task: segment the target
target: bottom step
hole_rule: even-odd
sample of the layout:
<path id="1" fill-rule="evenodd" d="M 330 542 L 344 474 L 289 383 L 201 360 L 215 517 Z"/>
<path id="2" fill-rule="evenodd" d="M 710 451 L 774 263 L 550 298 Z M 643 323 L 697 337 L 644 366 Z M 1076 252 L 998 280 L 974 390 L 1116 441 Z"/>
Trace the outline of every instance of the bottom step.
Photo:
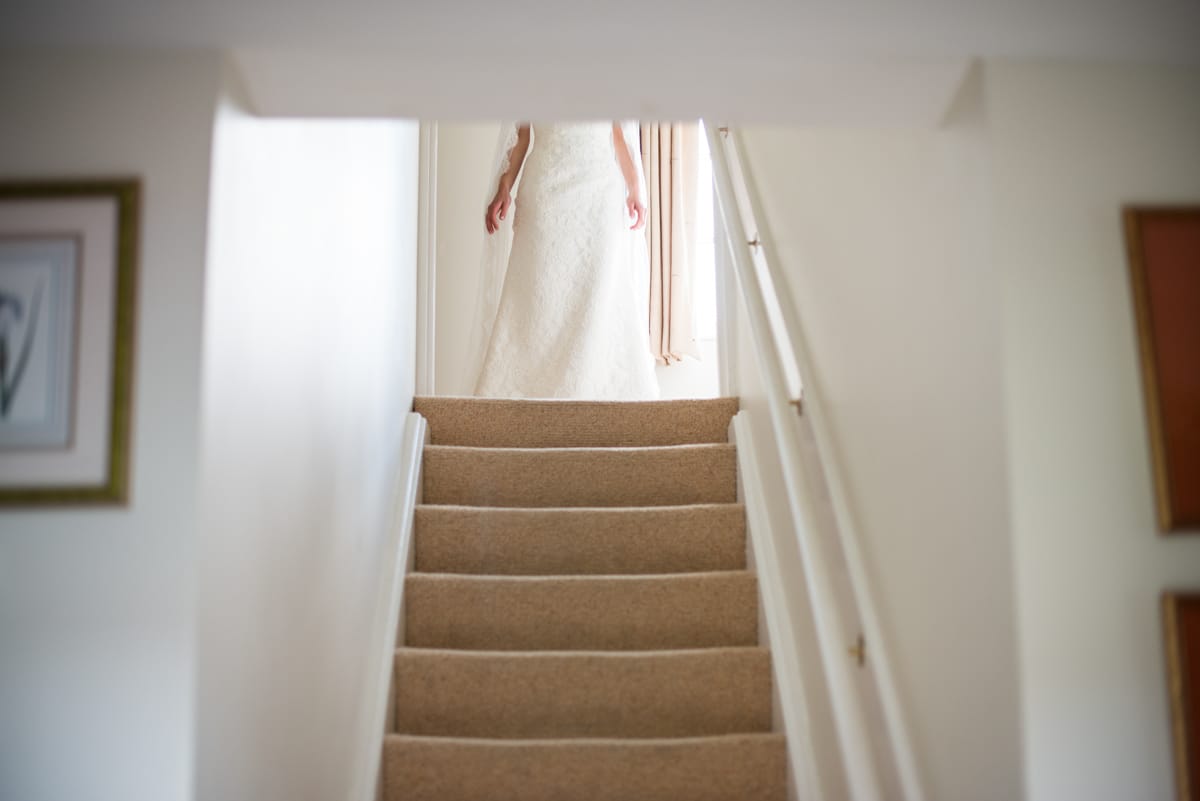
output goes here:
<path id="1" fill-rule="evenodd" d="M 783 734 L 743 734 L 722 736 L 672 739 L 598 739 L 516 740 L 470 739 L 389 735 L 385 738 L 383 771 L 384 801 L 632 801 L 785 801 L 787 788 L 785 742 Z"/>

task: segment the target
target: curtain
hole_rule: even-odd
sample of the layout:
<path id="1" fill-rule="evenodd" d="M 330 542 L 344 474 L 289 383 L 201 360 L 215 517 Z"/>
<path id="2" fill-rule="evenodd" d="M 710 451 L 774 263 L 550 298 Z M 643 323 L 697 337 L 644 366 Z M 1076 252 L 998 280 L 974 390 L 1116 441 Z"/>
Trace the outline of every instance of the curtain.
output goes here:
<path id="1" fill-rule="evenodd" d="M 699 359 L 691 313 L 692 245 L 697 207 L 700 146 L 698 124 L 663 123 L 641 125 L 641 141 L 647 188 L 647 235 L 650 267 L 649 303 L 650 349 L 660 365 L 680 361 L 686 354 Z"/>

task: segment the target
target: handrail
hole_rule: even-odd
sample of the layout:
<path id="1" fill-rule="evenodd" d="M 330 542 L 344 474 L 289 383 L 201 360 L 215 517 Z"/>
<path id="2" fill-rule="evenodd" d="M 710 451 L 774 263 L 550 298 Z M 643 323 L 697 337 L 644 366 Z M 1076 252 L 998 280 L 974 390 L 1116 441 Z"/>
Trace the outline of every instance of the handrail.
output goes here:
<path id="1" fill-rule="evenodd" d="M 706 127 L 712 160 L 716 199 L 764 382 L 785 480 L 795 491 L 788 494 L 813 610 L 814 619 L 847 786 L 854 801 L 879 801 L 883 798 L 882 779 L 871 750 L 868 726 L 844 650 L 853 633 L 846 627 L 833 590 L 834 557 L 820 536 L 811 481 L 806 474 L 792 403 L 800 400 L 787 380 L 781 339 L 789 352 L 803 398 L 802 413 L 811 427 L 822 478 L 831 502 L 835 526 L 863 634 L 871 646 L 872 674 L 884 719 L 891 758 L 902 797 L 908 801 L 924 801 L 911 742 L 905 726 L 891 666 L 866 573 L 841 470 L 818 393 L 812 387 L 813 364 L 777 260 L 772 255 L 773 245 L 740 141 L 731 129 Z M 770 283 L 778 322 L 773 331 L 759 266 Z"/>
<path id="2" fill-rule="evenodd" d="M 709 130 L 710 150 L 714 158 L 714 183 L 716 179 L 717 157 L 728 175 L 731 200 L 730 208 L 738 210 L 741 230 L 747 236 L 745 243 L 751 255 L 751 265 L 757 267 L 760 263 L 765 269 L 756 273 L 760 283 L 756 294 L 760 296 L 766 321 L 773 328 L 782 327 L 783 331 L 773 334 L 789 397 L 798 407 L 802 404 L 803 380 L 792 344 L 795 340 L 794 333 L 799 331 L 798 321 L 791 305 L 783 302 L 784 297 L 778 275 L 771 269 L 775 260 L 768 260 L 766 255 L 770 245 L 765 229 L 765 218 L 758 207 L 757 198 L 750 189 L 751 184 L 744 167 L 746 161 L 737 145 L 736 137 L 727 126 L 716 129 L 721 141 L 715 141 L 713 132 Z M 761 287 L 762 272 L 766 273 L 770 288 Z M 734 157 L 729 159 L 727 144 L 735 146 Z M 733 237 L 733 230 L 726 228 L 725 232 L 728 237 Z"/>

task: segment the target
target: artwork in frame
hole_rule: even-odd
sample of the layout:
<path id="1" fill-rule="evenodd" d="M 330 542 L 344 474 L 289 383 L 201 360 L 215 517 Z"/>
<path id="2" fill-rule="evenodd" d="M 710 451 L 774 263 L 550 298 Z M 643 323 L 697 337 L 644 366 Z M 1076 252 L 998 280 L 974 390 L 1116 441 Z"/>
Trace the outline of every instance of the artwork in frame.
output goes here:
<path id="1" fill-rule="evenodd" d="M 1132 292 L 1137 320 L 1144 394 L 1153 463 L 1158 524 L 1163 533 L 1200 531 L 1200 206 L 1182 207 L 1126 207 L 1124 214 Z"/>
<path id="2" fill-rule="evenodd" d="M 1166 592 L 1162 599 L 1169 703 L 1171 711 L 1176 781 L 1176 796 L 1178 801 L 1200 801 L 1200 593 L 1178 593 Z"/>
<path id="3" fill-rule="evenodd" d="M 0 183 L 0 505 L 125 504 L 129 496 L 134 331 L 141 187 L 137 179 Z"/>

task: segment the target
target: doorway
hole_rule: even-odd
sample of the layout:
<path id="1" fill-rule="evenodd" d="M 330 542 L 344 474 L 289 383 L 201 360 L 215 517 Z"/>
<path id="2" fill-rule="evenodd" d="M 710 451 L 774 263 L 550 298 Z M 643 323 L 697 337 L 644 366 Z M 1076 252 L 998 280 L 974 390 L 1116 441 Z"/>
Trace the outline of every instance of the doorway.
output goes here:
<path id="1" fill-rule="evenodd" d="M 451 123 L 441 122 L 422 124 L 420 249 L 418 303 L 425 307 L 418 315 L 418 349 L 419 353 L 418 394 L 469 395 L 473 389 L 473 328 L 485 236 L 483 214 L 492 189 L 500 122 Z M 655 371 L 662 399 L 715 397 L 719 394 L 717 334 L 717 308 L 711 163 L 703 128 L 695 122 L 698 154 L 691 159 L 693 173 L 684 184 L 689 192 L 686 225 L 672 227 L 686 237 L 687 275 L 671 275 L 687 284 L 682 292 L 676 289 L 674 303 L 686 303 L 691 325 L 682 337 L 676 331 L 672 349 L 675 358 L 664 358 L 660 347 Z M 655 211 L 647 192 L 651 215 Z M 645 309 L 649 329 L 650 307 Z M 638 278 L 650 282 L 649 274 Z"/>

